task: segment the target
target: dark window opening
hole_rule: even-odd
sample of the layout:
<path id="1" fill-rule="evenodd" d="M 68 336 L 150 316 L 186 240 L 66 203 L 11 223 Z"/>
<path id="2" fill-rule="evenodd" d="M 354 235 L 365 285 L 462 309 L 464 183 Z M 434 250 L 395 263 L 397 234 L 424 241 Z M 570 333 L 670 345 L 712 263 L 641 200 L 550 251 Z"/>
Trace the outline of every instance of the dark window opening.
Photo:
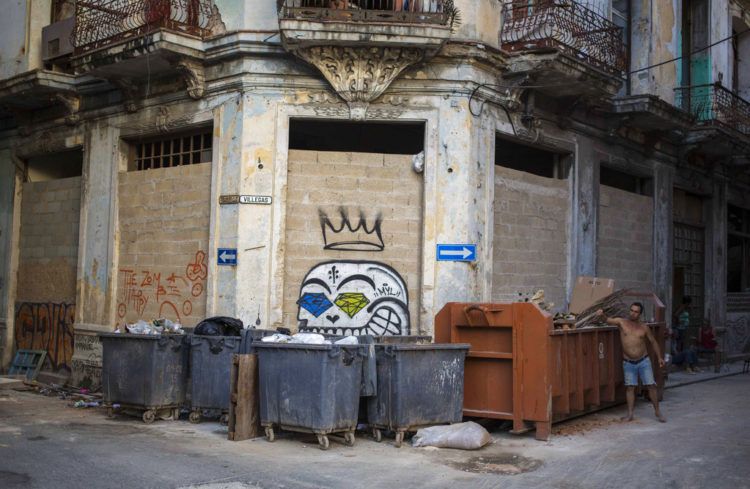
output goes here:
<path id="1" fill-rule="evenodd" d="M 600 168 L 600 185 L 603 185 L 620 189 L 625 191 L 642 195 L 647 195 L 650 188 L 651 179 L 637 176 L 613 169 L 602 165 Z"/>
<path id="2" fill-rule="evenodd" d="M 750 291 L 750 210 L 730 205 L 727 211 L 728 236 L 727 239 L 727 292 L 743 292 Z"/>
<path id="3" fill-rule="evenodd" d="M 25 180 L 31 182 L 35 182 L 74 177 L 82 175 L 83 157 L 83 153 L 81 149 L 53 153 L 32 157 L 26 160 L 26 171 Z"/>
<path id="4" fill-rule="evenodd" d="M 399 154 L 418 154 L 424 150 L 424 122 L 396 123 L 357 122 L 343 121 L 292 119 L 290 123 L 289 150 L 298 150 L 329 151 L 372 153 Z"/>
<path id="5" fill-rule="evenodd" d="M 205 128 L 198 131 L 164 136 L 136 141 L 132 143 L 131 161 L 129 165 L 129 170 L 134 171 L 173 167 L 211 162 L 212 158 L 212 128 Z"/>
<path id="6" fill-rule="evenodd" d="M 495 143 L 495 165 L 529 173 L 542 177 L 563 179 L 568 177 L 568 169 L 566 163 L 567 158 L 563 155 L 496 137 Z"/>

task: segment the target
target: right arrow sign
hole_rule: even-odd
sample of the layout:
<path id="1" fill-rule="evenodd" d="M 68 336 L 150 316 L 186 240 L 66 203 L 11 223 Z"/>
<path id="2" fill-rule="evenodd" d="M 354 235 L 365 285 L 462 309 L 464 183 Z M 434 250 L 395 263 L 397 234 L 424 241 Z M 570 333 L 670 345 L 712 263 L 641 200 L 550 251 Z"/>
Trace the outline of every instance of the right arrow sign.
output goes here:
<path id="1" fill-rule="evenodd" d="M 437 244 L 437 261 L 476 261 L 476 244 Z"/>

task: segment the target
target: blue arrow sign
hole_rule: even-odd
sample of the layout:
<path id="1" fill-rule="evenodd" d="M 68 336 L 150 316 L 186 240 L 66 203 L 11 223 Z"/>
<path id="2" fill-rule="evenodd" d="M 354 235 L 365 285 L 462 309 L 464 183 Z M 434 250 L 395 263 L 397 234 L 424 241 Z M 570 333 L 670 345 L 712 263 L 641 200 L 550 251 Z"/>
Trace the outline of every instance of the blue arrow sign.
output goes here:
<path id="1" fill-rule="evenodd" d="M 437 261 L 476 261 L 476 244 L 437 244 Z"/>
<path id="2" fill-rule="evenodd" d="M 229 248 L 218 248 L 217 255 L 217 264 L 222 265 L 237 266 L 237 249 Z"/>

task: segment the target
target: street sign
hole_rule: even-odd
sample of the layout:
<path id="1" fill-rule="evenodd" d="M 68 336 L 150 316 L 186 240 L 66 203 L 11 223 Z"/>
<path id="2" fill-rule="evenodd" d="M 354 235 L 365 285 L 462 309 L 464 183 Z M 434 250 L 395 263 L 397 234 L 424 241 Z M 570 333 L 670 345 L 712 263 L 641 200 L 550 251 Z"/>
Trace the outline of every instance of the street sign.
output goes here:
<path id="1" fill-rule="evenodd" d="M 220 265 L 237 266 L 237 249 L 229 248 L 218 248 L 217 255 L 217 264 Z"/>
<path id="2" fill-rule="evenodd" d="M 272 202 L 272 197 L 263 195 L 238 195 L 234 194 L 232 195 L 221 195 L 219 198 L 220 205 L 237 204 L 251 204 L 270 205 Z"/>
<path id="3" fill-rule="evenodd" d="M 437 244 L 437 261 L 476 261 L 476 244 Z"/>

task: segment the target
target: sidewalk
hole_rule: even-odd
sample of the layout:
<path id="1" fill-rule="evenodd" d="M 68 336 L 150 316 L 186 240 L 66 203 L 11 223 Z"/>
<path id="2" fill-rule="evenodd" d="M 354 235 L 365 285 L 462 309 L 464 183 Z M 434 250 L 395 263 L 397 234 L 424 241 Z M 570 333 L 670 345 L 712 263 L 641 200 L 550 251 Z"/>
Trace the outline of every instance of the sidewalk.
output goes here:
<path id="1" fill-rule="evenodd" d="M 713 366 L 700 367 L 702 371 L 694 374 L 690 374 L 683 370 L 680 370 L 669 373 L 665 386 L 667 389 L 706 381 L 718 378 L 742 374 L 743 362 L 739 361 L 733 363 L 725 364 L 721 366 L 720 372 L 716 373 Z"/>

